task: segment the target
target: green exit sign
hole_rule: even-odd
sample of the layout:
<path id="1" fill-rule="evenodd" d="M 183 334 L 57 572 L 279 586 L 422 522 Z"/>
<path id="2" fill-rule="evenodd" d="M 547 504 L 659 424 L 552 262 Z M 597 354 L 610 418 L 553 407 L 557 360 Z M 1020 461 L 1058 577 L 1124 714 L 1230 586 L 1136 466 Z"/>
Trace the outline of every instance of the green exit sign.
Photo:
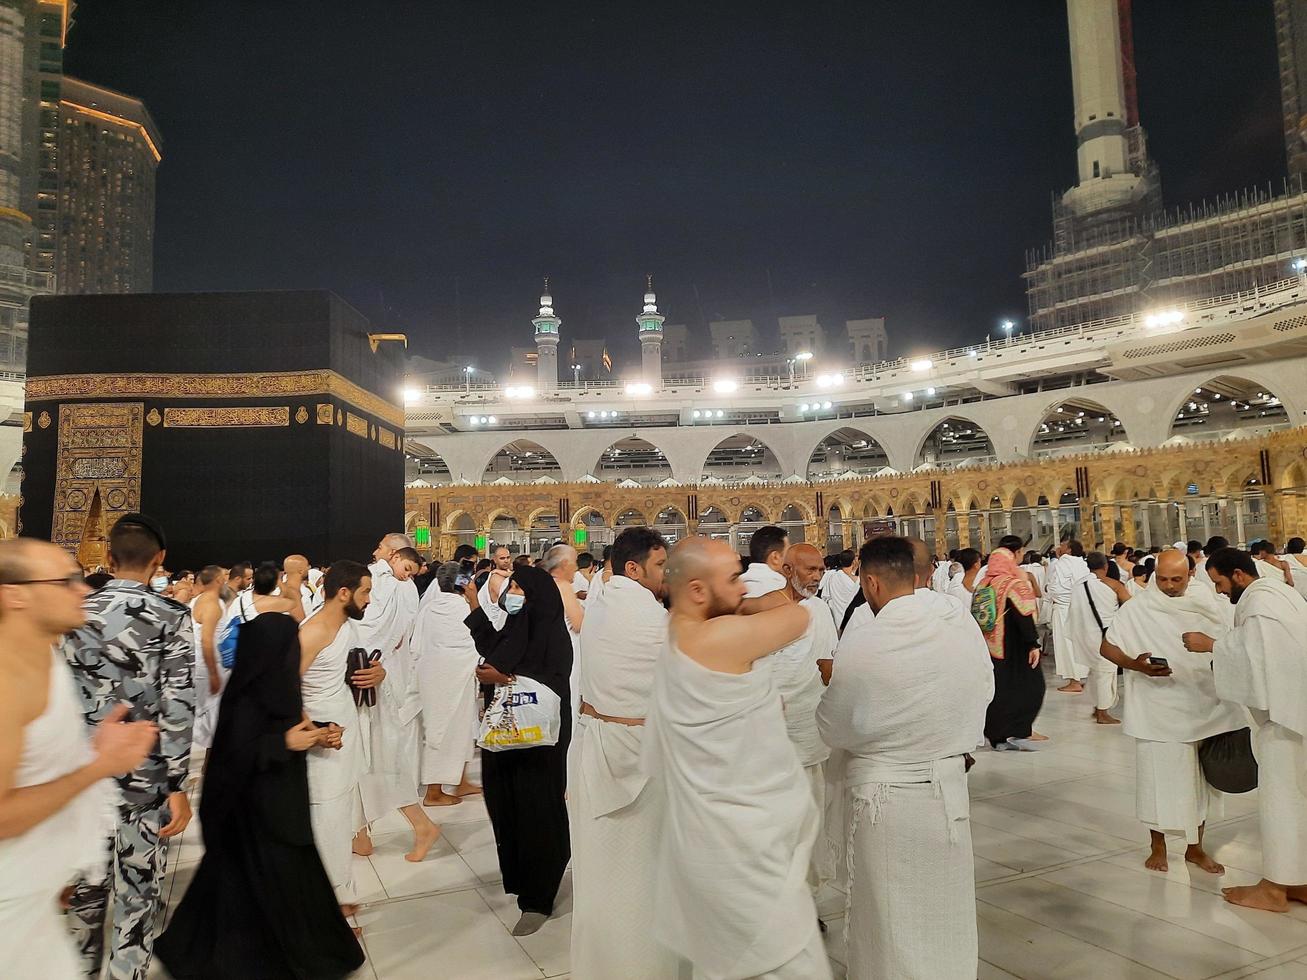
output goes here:
<path id="1" fill-rule="evenodd" d="M 588 534 L 587 530 L 583 528 L 577 528 L 573 530 L 574 546 L 583 546 L 587 543 Z"/>
<path id="2" fill-rule="evenodd" d="M 419 526 L 414 529 L 414 542 L 417 547 L 429 547 L 431 540 L 431 533 L 429 527 Z"/>

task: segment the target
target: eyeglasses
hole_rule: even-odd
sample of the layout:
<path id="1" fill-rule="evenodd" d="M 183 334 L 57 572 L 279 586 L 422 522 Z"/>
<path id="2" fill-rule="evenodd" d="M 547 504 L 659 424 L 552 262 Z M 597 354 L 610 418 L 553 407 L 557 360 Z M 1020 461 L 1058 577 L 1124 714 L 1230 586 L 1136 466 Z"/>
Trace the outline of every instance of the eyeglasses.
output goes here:
<path id="1" fill-rule="evenodd" d="M 68 588 L 75 588 L 86 584 L 84 573 L 79 570 L 62 577 L 57 578 L 31 579 L 0 583 L 10 585 L 47 584 L 61 585 Z"/>

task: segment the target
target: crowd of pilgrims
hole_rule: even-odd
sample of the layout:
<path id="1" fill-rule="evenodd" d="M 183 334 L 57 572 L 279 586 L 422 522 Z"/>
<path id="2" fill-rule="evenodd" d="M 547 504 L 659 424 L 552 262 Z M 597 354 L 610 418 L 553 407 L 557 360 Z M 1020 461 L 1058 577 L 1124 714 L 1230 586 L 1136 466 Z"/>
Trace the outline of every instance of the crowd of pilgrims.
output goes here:
<path id="1" fill-rule="evenodd" d="M 122 517 L 109 534 L 110 571 L 88 575 L 55 545 L 28 539 L 0 542 L 0 974 L 13 978 L 146 977 L 153 955 L 176 978 L 341 978 L 362 965 L 352 855 L 370 853 L 369 825 L 398 809 L 413 831 L 408 861 L 423 862 L 441 832 L 431 815 L 483 793 L 506 892 L 518 898 L 517 936 L 533 933 L 552 915 L 564 869 L 573 867 L 572 975 L 582 980 L 831 976 L 814 894 L 827 881 L 844 893 L 849 978 L 975 978 L 977 934 L 967 775 L 973 764 L 1003 765 L 990 751 L 1031 752 L 1048 740 L 1034 728 L 1047 691 L 1042 660 L 1051 650 L 1063 695 L 1089 694 L 1085 723 L 1118 724 L 1136 742 L 1138 818 L 1149 833 L 1148 868 L 1167 869 L 1166 835 L 1184 838 L 1184 859 L 1213 876 L 1224 870 L 1203 848 L 1204 825 L 1222 806 L 1203 754 L 1211 743 L 1256 757 L 1264 873 L 1258 885 L 1224 889 L 1230 902 L 1278 913 L 1307 898 L 1307 568 L 1300 537 L 1282 555 L 1267 541 L 1239 551 L 1220 538 L 1136 552 L 1119 543 L 1103 554 L 1069 538 L 1043 557 L 1009 535 L 987 556 L 968 548 L 937 558 L 921 540 L 885 535 L 831 558 L 773 526 L 754 531 L 745 560 L 723 541 L 694 536 L 670 545 L 653 528 L 627 527 L 598 557 L 558 542 L 537 558 L 461 546 L 449 561 L 425 560 L 403 534 L 386 534 L 368 564 L 345 559 L 316 569 L 305 558 L 168 573 L 165 530 L 145 514 Z M 509 748 L 486 739 L 486 704 L 508 704 L 514 688 L 556 695 L 551 737 Z M 190 793 L 198 792 L 204 853 L 181 901 L 158 936 L 167 846 L 191 820 Z M 467 775 L 480 751 L 481 786 Z"/>

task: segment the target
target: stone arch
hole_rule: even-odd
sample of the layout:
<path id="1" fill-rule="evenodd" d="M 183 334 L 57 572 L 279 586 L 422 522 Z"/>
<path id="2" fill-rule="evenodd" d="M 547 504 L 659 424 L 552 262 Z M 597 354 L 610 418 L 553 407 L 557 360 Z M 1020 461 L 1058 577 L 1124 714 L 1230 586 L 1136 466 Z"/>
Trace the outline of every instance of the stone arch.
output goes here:
<path id="1" fill-rule="evenodd" d="M 1307 489 L 1307 464 L 1302 460 L 1292 460 L 1282 471 L 1276 486 L 1286 489 Z"/>
<path id="2" fill-rule="evenodd" d="M 657 483 L 672 476 L 671 462 L 665 451 L 645 434 L 632 432 L 613 441 L 601 451 L 589 470 L 590 474 L 601 480 L 616 482 L 625 479 L 633 479 L 642 483 Z M 627 467 L 621 466 L 623 454 L 630 461 Z"/>
<path id="3" fill-rule="evenodd" d="M 1237 371 L 1207 376 L 1207 380 L 1190 385 L 1173 396 L 1162 417 L 1166 420 L 1168 437 L 1199 434 L 1204 426 L 1187 423 L 1225 416 L 1228 424 L 1211 425 L 1212 432 L 1245 427 L 1251 430 L 1263 426 L 1293 425 L 1295 421 L 1277 389 L 1255 365 L 1239 365 Z M 1263 421 L 1248 417 L 1251 413 L 1262 410 L 1273 411 L 1274 418 Z M 1231 403 L 1250 407 L 1242 411 L 1227 412 Z M 1215 416 L 1212 409 L 1219 410 Z"/>
<path id="4" fill-rule="evenodd" d="M 826 431 L 810 446 L 803 457 L 804 475 L 810 479 L 837 474 L 851 470 L 862 475 L 872 475 L 889 465 L 889 457 L 886 449 L 878 439 L 859 426 L 836 424 L 824 427 Z M 825 466 L 817 470 L 823 464 L 814 461 L 828 443 L 833 443 L 829 452 L 836 453 L 836 461 L 832 463 L 828 456 Z"/>
<path id="5" fill-rule="evenodd" d="M 814 523 L 819 519 L 815 514 L 812 507 L 798 500 L 787 500 L 783 504 L 777 514 L 783 514 L 786 509 L 794 508 L 799 511 L 802 520 L 808 523 Z M 778 521 L 784 519 L 778 516 Z"/>
<path id="6" fill-rule="evenodd" d="M 784 477 L 782 456 L 769 441 L 743 429 L 737 429 L 723 434 L 708 449 L 704 456 L 699 477 L 700 481 L 715 475 L 729 482 L 740 482 L 752 475 L 758 475 L 764 479 L 778 480 Z M 721 459 L 725 453 L 738 454 L 738 462 L 709 465 L 716 453 Z M 752 462 L 754 453 L 744 453 L 743 444 L 757 444 L 762 450 L 756 453 L 757 465 Z"/>
<path id="7" fill-rule="evenodd" d="M 410 511 L 405 513 L 404 518 L 404 533 L 409 534 L 416 525 L 420 515 L 418 511 Z"/>
<path id="8" fill-rule="evenodd" d="M 489 521 L 479 524 L 473 514 L 468 509 L 458 509 L 447 515 L 444 520 L 442 529 L 446 532 L 453 532 L 461 530 L 474 530 L 480 526 L 488 526 Z M 460 527 L 456 524 L 462 518 L 466 518 L 471 527 Z"/>
<path id="9" fill-rule="evenodd" d="M 558 516 L 558 509 L 557 505 L 547 505 L 534 508 L 529 514 L 525 523 L 529 529 L 534 527 L 538 518 L 545 516 L 552 516 L 556 519 Z"/>
<path id="10" fill-rule="evenodd" d="M 613 518 L 613 527 L 648 526 L 648 520 L 643 510 L 636 507 L 625 507 Z"/>
<path id="11" fill-rule="evenodd" d="M 1032 457 L 1040 455 L 1099 451 L 1108 444 L 1129 442 L 1129 434 L 1124 422 L 1116 412 L 1096 399 L 1078 395 L 1076 388 L 1060 393 L 1061 397 L 1046 403 L 1041 411 L 1039 420 L 1028 441 L 1027 454 Z M 1090 438 L 1077 438 L 1077 432 Z"/>
<path id="12" fill-rule="evenodd" d="M 572 527 L 586 527 L 589 522 L 582 520 L 589 514 L 593 514 L 598 516 L 600 525 L 606 524 L 607 518 L 598 506 L 591 505 L 583 505 L 574 511 L 570 523 Z"/>
<path id="13" fill-rule="evenodd" d="M 531 437 L 523 436 L 505 441 L 491 454 L 481 475 L 481 483 L 486 484 L 505 476 L 517 483 L 527 483 L 544 475 L 562 481 L 563 471 L 556 454 L 535 438 L 533 432 Z"/>
<path id="14" fill-rule="evenodd" d="M 955 464 L 967 459 L 974 459 L 995 456 L 995 443 L 987 430 L 979 423 L 967 418 L 965 414 L 953 412 L 941 418 L 921 436 L 916 445 L 914 456 L 914 466 L 929 461 L 938 464 Z M 950 445 L 959 447 L 952 451 L 948 450 Z"/>
<path id="15" fill-rule="evenodd" d="M 496 520 L 503 518 L 510 518 L 520 526 L 523 522 L 516 512 L 512 509 L 508 507 L 498 507 L 492 509 L 486 514 L 483 526 L 487 529 L 491 528 Z"/>
<path id="16" fill-rule="evenodd" d="M 767 524 L 774 523 L 774 519 L 769 509 L 760 501 L 755 501 L 747 500 L 742 502 L 737 512 L 737 518 L 736 523 L 745 523 L 745 513 L 751 510 L 756 511 L 760 518 L 759 523 Z"/>

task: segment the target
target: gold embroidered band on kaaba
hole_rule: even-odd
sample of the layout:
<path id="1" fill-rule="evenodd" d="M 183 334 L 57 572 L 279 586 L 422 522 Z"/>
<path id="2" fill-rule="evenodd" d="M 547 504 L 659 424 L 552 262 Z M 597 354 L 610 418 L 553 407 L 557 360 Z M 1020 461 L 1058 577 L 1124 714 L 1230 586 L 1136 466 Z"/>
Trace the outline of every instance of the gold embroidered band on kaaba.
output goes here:
<path id="1" fill-rule="evenodd" d="M 105 375 L 88 374 L 29 377 L 26 383 L 27 402 L 91 398 L 167 398 L 171 399 L 330 396 L 403 429 L 406 419 L 402 409 L 333 371 L 314 371 L 234 374 L 139 374 Z M 318 417 L 321 422 L 324 414 L 319 405 Z"/>

